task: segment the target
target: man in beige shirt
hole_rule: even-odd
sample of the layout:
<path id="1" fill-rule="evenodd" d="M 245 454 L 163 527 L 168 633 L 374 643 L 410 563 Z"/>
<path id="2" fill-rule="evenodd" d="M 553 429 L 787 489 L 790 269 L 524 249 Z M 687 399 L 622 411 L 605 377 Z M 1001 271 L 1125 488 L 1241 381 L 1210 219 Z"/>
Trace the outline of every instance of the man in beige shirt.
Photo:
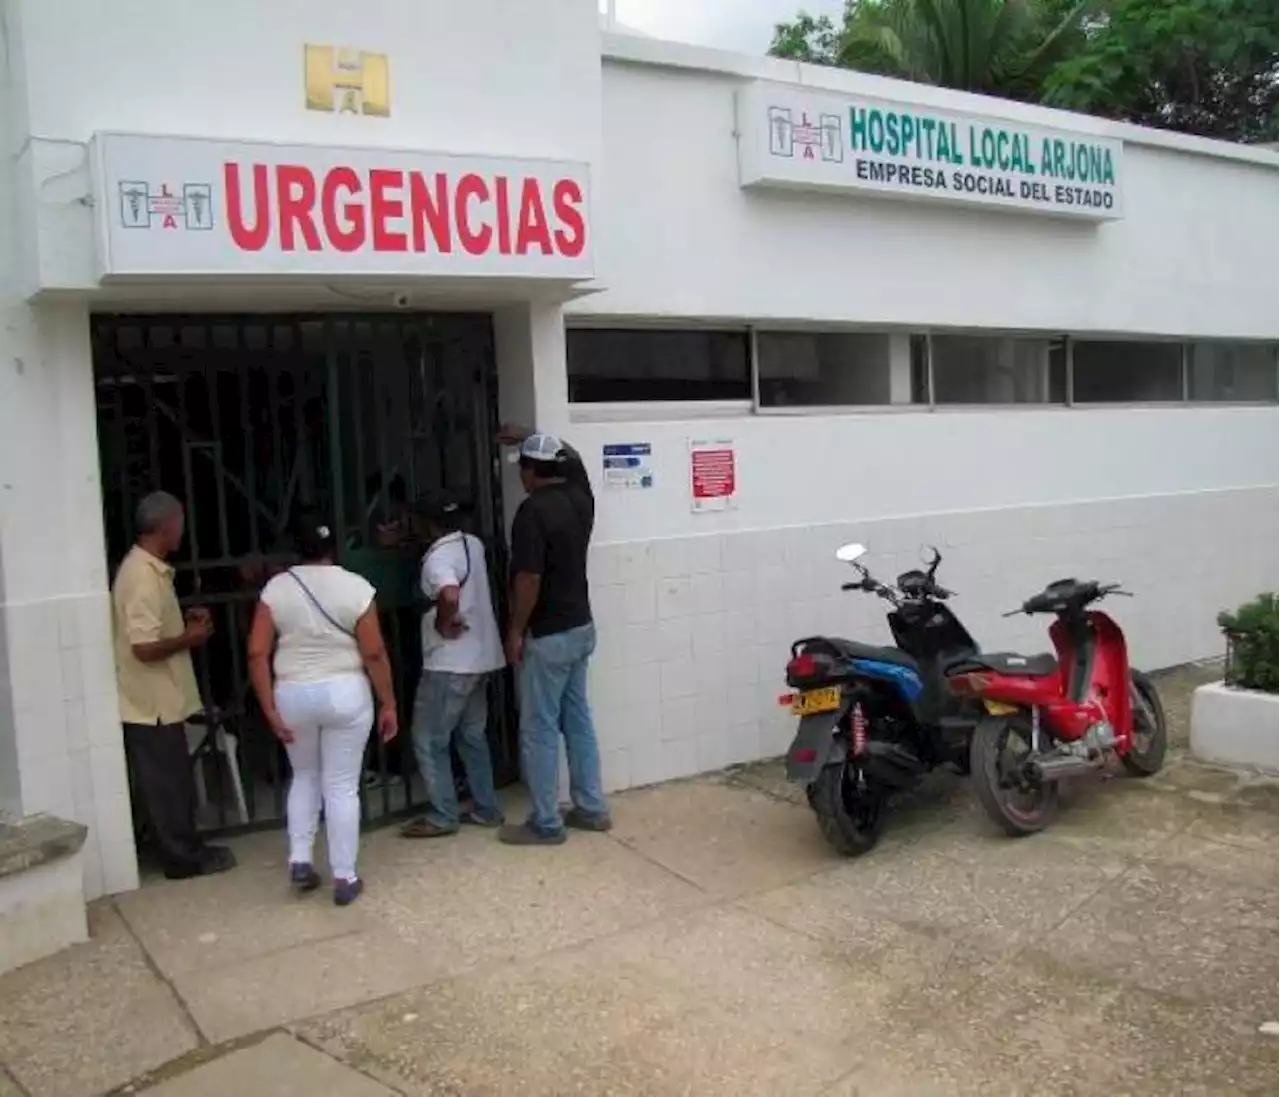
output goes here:
<path id="1" fill-rule="evenodd" d="M 192 609 L 184 618 L 174 588 L 174 571 L 165 559 L 179 548 L 184 535 L 184 510 L 178 499 L 158 491 L 141 500 L 136 514 L 137 542 L 120 564 L 112 589 L 115 654 L 120 713 L 135 779 L 135 793 L 143 802 L 164 875 L 172 879 L 222 872 L 236 864 L 229 849 L 205 845 L 196 832 L 196 793 L 185 728 L 186 720 L 203 709 L 189 651 L 204 644 L 214 631 L 208 610 Z"/>

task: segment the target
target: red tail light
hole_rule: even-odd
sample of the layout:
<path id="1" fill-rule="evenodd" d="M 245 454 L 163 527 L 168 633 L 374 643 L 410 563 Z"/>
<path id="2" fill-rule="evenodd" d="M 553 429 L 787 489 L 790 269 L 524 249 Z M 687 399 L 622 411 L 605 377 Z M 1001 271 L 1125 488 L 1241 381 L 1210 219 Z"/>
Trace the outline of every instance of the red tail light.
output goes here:
<path id="1" fill-rule="evenodd" d="M 817 754 L 815 748 L 798 748 L 792 752 L 791 759 L 797 763 L 811 763 L 816 760 Z"/>
<path id="2" fill-rule="evenodd" d="M 820 666 L 818 661 L 814 656 L 807 654 L 796 655 L 787 665 L 786 672 L 788 679 L 803 679 L 817 677 L 820 672 Z"/>

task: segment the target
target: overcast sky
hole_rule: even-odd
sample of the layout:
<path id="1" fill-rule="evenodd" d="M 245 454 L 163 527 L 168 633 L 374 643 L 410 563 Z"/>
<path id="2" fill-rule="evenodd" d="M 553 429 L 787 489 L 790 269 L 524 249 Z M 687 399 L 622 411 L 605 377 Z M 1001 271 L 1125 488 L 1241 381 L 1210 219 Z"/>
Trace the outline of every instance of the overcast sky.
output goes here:
<path id="1" fill-rule="evenodd" d="M 838 15 L 844 6 L 842 0 L 616 0 L 617 20 L 649 35 L 747 53 L 762 54 L 767 50 L 775 23 L 792 18 L 801 7 L 815 14 Z"/>

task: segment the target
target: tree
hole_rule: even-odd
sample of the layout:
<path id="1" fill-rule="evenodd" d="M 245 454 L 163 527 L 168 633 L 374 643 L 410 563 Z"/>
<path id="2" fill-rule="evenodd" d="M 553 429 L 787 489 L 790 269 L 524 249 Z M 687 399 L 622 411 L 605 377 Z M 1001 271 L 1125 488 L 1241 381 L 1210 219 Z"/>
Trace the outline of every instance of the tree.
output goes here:
<path id="1" fill-rule="evenodd" d="M 1277 136 L 1277 21 L 1274 0 L 1109 0 L 1097 16 L 1086 25 L 1081 49 L 1055 67 L 1044 84 L 1044 101 L 1049 104 L 1158 127 L 1237 141 L 1275 140 Z"/>
<path id="2" fill-rule="evenodd" d="M 1082 39 L 1082 0 L 847 0 L 840 28 L 827 17 L 815 18 L 802 11 L 793 22 L 776 25 L 770 52 L 776 56 L 843 67 L 947 87 L 1020 99 L 1038 99 L 1045 77 Z"/>

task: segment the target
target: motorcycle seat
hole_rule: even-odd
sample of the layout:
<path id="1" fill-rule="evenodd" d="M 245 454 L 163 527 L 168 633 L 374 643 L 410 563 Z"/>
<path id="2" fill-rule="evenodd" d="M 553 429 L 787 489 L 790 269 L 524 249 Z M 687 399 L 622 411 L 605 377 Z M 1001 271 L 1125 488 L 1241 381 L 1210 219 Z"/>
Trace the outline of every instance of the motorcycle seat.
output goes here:
<path id="1" fill-rule="evenodd" d="M 1002 652 L 998 653 L 975 653 L 947 666 L 946 673 L 952 674 L 986 670 L 1005 675 L 1014 676 L 1043 677 L 1054 673 L 1058 668 L 1057 658 L 1051 653 L 1032 655 Z"/>
<path id="2" fill-rule="evenodd" d="M 918 671 L 918 664 L 913 657 L 897 648 L 872 645 L 838 638 L 823 637 L 819 642 L 827 645 L 842 658 L 868 660 L 902 666 Z"/>

